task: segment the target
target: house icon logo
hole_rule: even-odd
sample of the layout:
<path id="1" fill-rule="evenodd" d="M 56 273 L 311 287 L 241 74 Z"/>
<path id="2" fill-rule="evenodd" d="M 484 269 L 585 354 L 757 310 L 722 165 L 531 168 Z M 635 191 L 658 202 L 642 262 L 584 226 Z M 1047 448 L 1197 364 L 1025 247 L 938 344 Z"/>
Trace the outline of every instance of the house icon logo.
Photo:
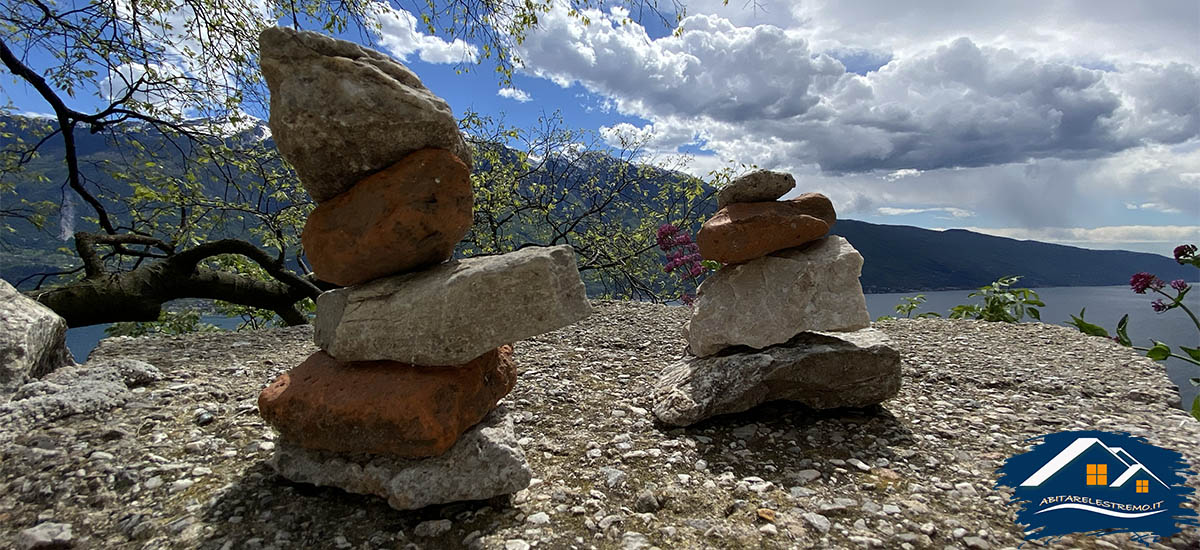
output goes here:
<path id="1" fill-rule="evenodd" d="M 1145 537 L 1168 537 L 1191 525 L 1200 525 L 1198 511 L 1181 507 L 1195 490 L 1183 484 L 1189 471 L 1180 453 L 1148 444 L 1145 440 L 1127 434 L 1096 431 L 1071 431 L 1044 435 L 1031 451 L 1011 457 L 998 471 L 997 487 L 1013 488 L 1012 502 L 1020 507 L 1016 522 L 1026 526 L 1025 538 L 1029 540 L 1075 533 L 1102 535 L 1123 531 Z"/>

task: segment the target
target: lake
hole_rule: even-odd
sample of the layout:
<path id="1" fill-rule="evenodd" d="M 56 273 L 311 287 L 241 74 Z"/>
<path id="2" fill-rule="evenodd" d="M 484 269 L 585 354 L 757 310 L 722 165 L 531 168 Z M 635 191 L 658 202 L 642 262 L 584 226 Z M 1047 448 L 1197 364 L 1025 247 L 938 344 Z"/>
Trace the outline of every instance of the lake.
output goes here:
<path id="1" fill-rule="evenodd" d="M 1130 317 L 1128 333 L 1136 345 L 1149 346 L 1148 338 L 1153 337 L 1173 346 L 1181 345 L 1200 346 L 1200 334 L 1182 311 L 1173 310 L 1164 314 L 1155 314 L 1150 305 L 1152 296 L 1135 294 L 1126 286 L 1106 287 L 1056 287 L 1036 289 L 1046 306 L 1040 309 L 1043 322 L 1062 325 L 1083 308 L 1087 307 L 1086 320 L 1113 332 L 1120 317 L 1128 312 Z M 968 290 L 867 294 L 867 305 L 872 317 L 894 314 L 894 307 L 902 297 L 923 294 L 927 301 L 914 314 L 924 311 L 933 311 L 945 315 L 952 306 L 971 302 L 967 298 Z M 67 345 L 78 360 L 86 357 L 104 335 L 105 324 L 71 329 L 67 333 Z M 1175 384 L 1180 386 L 1184 405 L 1189 407 L 1198 390 L 1187 382 L 1189 377 L 1200 377 L 1200 369 L 1178 359 L 1170 359 L 1167 363 L 1168 375 Z M 235 329 L 241 320 L 221 317 L 204 317 L 202 321 L 227 329 Z M 1200 292 L 1192 292 L 1185 302 L 1192 311 L 1200 314 Z"/>

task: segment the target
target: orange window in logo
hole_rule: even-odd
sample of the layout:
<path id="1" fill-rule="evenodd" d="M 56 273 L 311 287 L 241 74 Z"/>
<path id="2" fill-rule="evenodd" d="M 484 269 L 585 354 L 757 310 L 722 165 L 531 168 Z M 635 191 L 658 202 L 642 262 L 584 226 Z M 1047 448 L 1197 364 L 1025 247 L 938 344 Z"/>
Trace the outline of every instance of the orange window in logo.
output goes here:
<path id="1" fill-rule="evenodd" d="M 1107 464 L 1087 464 L 1087 485 L 1107 485 Z"/>
<path id="2" fill-rule="evenodd" d="M 1136 493 L 1149 493 L 1149 484 L 1148 480 L 1136 480 Z"/>

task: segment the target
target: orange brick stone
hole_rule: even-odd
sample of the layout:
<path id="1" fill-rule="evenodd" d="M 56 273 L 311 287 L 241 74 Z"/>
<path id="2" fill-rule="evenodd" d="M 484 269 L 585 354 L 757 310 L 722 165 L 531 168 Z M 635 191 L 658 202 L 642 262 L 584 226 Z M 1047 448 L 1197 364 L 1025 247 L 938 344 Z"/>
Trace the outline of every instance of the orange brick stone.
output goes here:
<path id="1" fill-rule="evenodd" d="M 822 194 L 806 193 L 790 200 L 778 201 L 728 204 L 703 224 L 697 236 L 697 244 L 702 258 L 729 264 L 744 263 L 776 251 L 796 247 L 820 238 L 825 235 L 836 221 L 836 214 L 830 200 Z"/>
<path id="2" fill-rule="evenodd" d="M 460 366 L 418 366 L 391 361 L 340 362 L 322 351 L 315 353 L 298 366 L 281 376 L 261 392 L 258 403 L 260 414 L 286 438 L 305 448 L 338 452 L 383 454 L 404 457 L 430 457 L 445 453 L 467 429 L 481 421 L 515 385 L 516 375 L 511 346 L 502 346 Z"/>
<path id="3" fill-rule="evenodd" d="M 340 285 L 347 286 L 440 263 L 450 258 L 456 245 L 468 231 L 473 220 L 473 196 L 468 167 L 450 152 L 442 149 L 423 149 L 407 156 L 397 163 L 362 180 L 347 191 L 319 204 L 309 216 L 302 234 L 302 242 L 308 260 L 319 279 Z"/>

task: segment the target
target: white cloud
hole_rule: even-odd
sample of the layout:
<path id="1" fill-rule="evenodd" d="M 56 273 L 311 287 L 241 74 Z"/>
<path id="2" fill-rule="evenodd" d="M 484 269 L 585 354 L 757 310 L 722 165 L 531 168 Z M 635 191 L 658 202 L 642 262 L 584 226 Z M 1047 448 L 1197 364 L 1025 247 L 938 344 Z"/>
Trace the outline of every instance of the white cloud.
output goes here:
<path id="1" fill-rule="evenodd" d="M 965 209 L 950 207 L 920 208 L 903 208 L 881 207 L 876 209 L 876 212 L 881 215 L 890 216 L 905 215 L 940 212 L 948 214 L 954 218 L 964 218 L 973 217 L 974 213 Z"/>
<path id="2" fill-rule="evenodd" d="M 1125 225 L 1088 228 L 1070 227 L 1014 228 L 960 227 L 963 229 L 993 235 L 1018 239 L 1070 244 L 1087 244 L 1096 245 L 1120 243 L 1150 243 L 1171 244 L 1192 243 L 1200 241 L 1200 225 L 1174 225 L 1161 226 L 1145 225 Z"/>
<path id="3" fill-rule="evenodd" d="M 1181 213 L 1182 211 L 1169 205 L 1153 202 L 1146 202 L 1141 204 L 1127 203 L 1125 205 L 1126 209 L 1131 210 L 1148 210 L 1171 214 Z"/>
<path id="4" fill-rule="evenodd" d="M 478 48 L 459 39 L 448 42 L 438 37 L 426 34 L 418 28 L 417 19 L 408 11 L 393 7 L 385 2 L 373 2 L 368 10 L 368 17 L 380 27 L 376 31 L 380 45 L 393 55 L 406 62 L 414 52 L 423 61 L 430 63 L 474 63 L 478 58 Z"/>
<path id="5" fill-rule="evenodd" d="M 639 127 L 623 122 L 612 126 L 603 126 L 599 129 L 599 133 L 602 138 L 609 146 L 620 149 L 645 148 L 655 152 L 673 152 L 681 147 L 698 143 L 701 138 L 693 128 L 684 127 L 666 122 L 662 124 L 649 124 Z"/>
<path id="6" fill-rule="evenodd" d="M 523 103 L 533 100 L 530 94 L 523 90 L 509 87 L 510 88 L 500 88 L 497 93 L 498 96 L 514 100 Z"/>
<path id="7" fill-rule="evenodd" d="M 1004 2 L 956 2 L 952 0 L 912 0 L 904 2 L 849 2 L 834 0 L 809 0 L 798 2 L 764 0 L 770 12 L 765 17 L 751 18 L 732 7 L 721 11 L 722 15 L 743 17 L 744 24 L 775 24 L 800 29 L 821 50 L 842 46 L 867 47 L 907 55 L 925 48 L 929 43 L 949 40 L 962 35 L 970 36 L 977 42 L 1060 59 L 1125 61 L 1151 59 L 1200 63 L 1200 49 L 1178 45 L 1195 43 L 1200 20 L 1200 6 L 1190 0 L 1172 0 L 1157 2 L 1130 2 L 1122 0 L 1076 0 L 1057 2 L 1037 0 L 1012 0 Z M 688 2 L 690 13 L 698 13 L 721 0 L 703 0 L 704 4 Z"/>
<path id="8" fill-rule="evenodd" d="M 588 26 L 556 6 L 519 49 L 528 73 L 566 86 L 577 82 L 591 92 L 612 99 L 620 113 L 644 118 L 656 126 L 686 127 L 705 135 L 705 146 L 719 155 L 763 166 L 815 164 L 830 173 L 918 170 L 995 165 L 1044 158 L 1100 158 L 1148 143 L 1177 144 L 1200 136 L 1200 104 L 1194 100 L 1200 85 L 1200 71 L 1194 65 L 1121 62 L 1110 72 L 1021 50 L 979 44 L 967 37 L 954 37 L 892 60 L 885 66 L 864 76 L 848 72 L 842 62 L 813 48 L 802 29 L 782 29 L 771 25 L 739 26 L 721 17 L 705 14 L 689 16 L 680 23 L 681 34 L 652 39 L 639 24 L 619 24 L 619 13 L 587 10 Z"/>
<path id="9" fill-rule="evenodd" d="M 887 174 L 882 178 L 890 182 L 898 180 L 907 177 L 913 177 L 921 175 L 921 170 L 909 169 L 900 169 Z"/>

